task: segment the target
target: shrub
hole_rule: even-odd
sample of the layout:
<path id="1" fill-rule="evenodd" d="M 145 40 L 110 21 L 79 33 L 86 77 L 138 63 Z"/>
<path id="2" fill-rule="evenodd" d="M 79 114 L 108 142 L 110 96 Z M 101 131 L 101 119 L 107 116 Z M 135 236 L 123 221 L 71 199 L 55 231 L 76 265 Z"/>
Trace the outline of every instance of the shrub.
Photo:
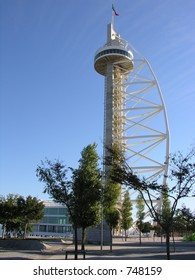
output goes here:
<path id="1" fill-rule="evenodd" d="M 195 233 L 193 233 L 189 236 L 186 236 L 182 239 L 185 241 L 195 241 Z"/>

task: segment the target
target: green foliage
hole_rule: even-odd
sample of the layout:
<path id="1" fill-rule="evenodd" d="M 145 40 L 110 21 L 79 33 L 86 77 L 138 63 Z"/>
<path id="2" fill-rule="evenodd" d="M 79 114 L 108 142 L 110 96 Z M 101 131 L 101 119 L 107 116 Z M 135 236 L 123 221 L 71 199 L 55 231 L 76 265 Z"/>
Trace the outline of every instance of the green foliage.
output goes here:
<path id="1" fill-rule="evenodd" d="M 137 206 L 136 204 L 137 211 L 136 215 L 138 220 L 137 219 L 136 225 L 139 230 L 140 236 L 139 234 L 140 243 L 141 245 L 141 233 L 144 227 L 144 225 L 145 211 L 144 213 L 145 206 L 144 202 L 143 197 L 140 193 L 137 198 Z"/>
<path id="2" fill-rule="evenodd" d="M 25 199 L 21 196 L 17 198 L 17 209 L 18 213 L 20 213 L 22 221 L 21 226 L 23 230 L 24 234 L 24 238 L 25 236 L 30 222 L 35 222 L 41 220 L 44 214 L 44 206 L 43 202 L 37 200 L 37 199 L 38 198 L 29 196 Z"/>
<path id="3" fill-rule="evenodd" d="M 195 241 L 195 233 L 193 233 L 189 236 L 186 236 L 182 239 L 185 241 Z"/>
<path id="4" fill-rule="evenodd" d="M 122 227 L 125 231 L 129 229 L 132 225 L 133 221 L 132 214 L 132 208 L 133 210 L 132 204 L 130 200 L 130 196 L 128 191 L 126 191 L 124 195 L 124 199 L 122 205 L 122 221 L 121 223 Z"/>
<path id="5" fill-rule="evenodd" d="M 140 224 L 141 225 L 145 217 L 145 211 L 144 213 L 145 206 L 144 201 L 141 195 L 139 194 L 137 198 L 137 206 L 136 204 L 137 211 L 136 216 Z"/>
<path id="6" fill-rule="evenodd" d="M 106 222 L 110 229 L 110 251 L 112 251 L 112 229 L 116 228 L 119 222 L 120 216 L 119 208 L 120 208 L 118 204 L 120 195 L 121 193 L 121 186 L 117 183 L 113 182 L 113 181 L 108 179 L 108 176 L 106 179 L 106 184 L 103 190 L 103 212 Z M 113 170 L 109 170 L 109 173 L 113 172 L 111 171 Z"/>
<path id="7" fill-rule="evenodd" d="M 5 229 L 8 233 L 8 231 L 13 231 L 18 229 L 18 225 L 16 228 L 16 223 L 18 222 L 17 209 L 17 197 L 19 196 L 10 194 L 5 198 L 6 197 L 1 197 L 0 204 L 0 222 L 2 225 L 3 230 L 2 235 L 3 237 Z"/>
<path id="8" fill-rule="evenodd" d="M 79 166 L 76 170 L 70 167 L 67 169 L 63 163 L 58 161 L 50 162 L 52 161 L 47 160 L 37 167 L 37 176 L 40 181 L 44 183 L 44 192 L 48 193 L 54 201 L 66 205 L 69 212 L 70 218 L 72 222 L 75 229 L 75 236 L 77 227 L 82 227 L 84 236 L 86 227 L 95 226 L 99 222 L 100 218 L 100 205 L 102 184 L 101 181 L 101 173 L 98 167 L 98 163 L 99 159 L 96 150 L 97 145 L 95 143 L 89 145 L 82 150 L 81 154 L 81 158 L 79 160 Z M 72 172 L 71 180 L 67 178 L 68 170 Z"/>
<path id="9" fill-rule="evenodd" d="M 150 232 L 151 229 L 153 229 L 152 225 L 148 222 L 144 222 L 143 225 L 142 229 L 142 233 L 146 233 Z"/>
<path id="10" fill-rule="evenodd" d="M 72 182 L 73 180 L 73 191 L 75 202 L 76 200 L 75 207 L 75 213 L 78 219 L 78 226 L 84 228 L 97 225 L 100 221 L 100 204 L 102 184 L 101 181 L 100 171 L 98 167 L 98 162 L 99 158 L 96 152 L 96 144 L 92 144 L 84 148 L 81 154 L 81 158 L 79 161 L 79 167 L 73 171 Z"/>
<path id="11" fill-rule="evenodd" d="M 78 169 L 73 170 L 72 180 L 73 184 L 73 194 L 75 202 L 74 210 L 74 214 L 77 218 L 77 226 L 82 228 L 82 247 L 84 250 L 85 228 L 96 226 L 100 221 L 100 206 L 102 186 L 101 173 L 99 167 L 98 169 L 98 164 L 99 158 L 97 154 L 96 149 L 97 145 L 95 143 L 84 148 L 81 153 L 81 157 L 79 161 L 79 165 Z"/>
<path id="12" fill-rule="evenodd" d="M 119 213 L 119 210 L 117 210 L 117 204 L 121 191 L 121 186 L 118 184 L 111 181 L 108 181 L 103 191 L 103 210 L 105 218 L 105 219 L 107 223 L 111 229 L 115 228 L 118 224 L 119 219 L 119 215 L 115 212 Z M 117 222 L 116 223 L 115 218 L 117 218 Z M 113 225 L 112 223 L 113 221 Z"/>
<path id="13" fill-rule="evenodd" d="M 119 198 L 121 191 L 121 186 L 117 183 L 111 182 L 113 181 L 108 180 L 106 185 L 103 191 L 103 203 L 104 209 L 106 212 L 106 208 L 110 208 L 115 207 Z"/>
<path id="14" fill-rule="evenodd" d="M 118 182 L 113 180 L 112 178 L 114 175 L 115 170 L 114 169 L 114 162 L 119 162 L 120 160 L 121 151 L 119 147 L 119 146 L 114 144 L 113 147 L 113 151 L 115 152 L 115 156 L 113 158 L 112 153 L 110 153 L 110 157 L 106 160 L 106 165 L 110 165 L 106 172 L 105 185 L 104 189 L 103 190 L 103 210 L 105 219 L 111 230 L 115 228 L 118 224 L 118 223 L 120 216 L 119 210 L 120 206 L 118 205 L 120 194 L 121 196 L 121 186 Z M 112 150 L 107 149 L 110 151 Z"/>
<path id="15" fill-rule="evenodd" d="M 65 165 L 61 161 L 57 160 L 53 161 L 53 162 L 47 159 L 46 159 L 44 163 L 42 160 L 41 165 L 38 166 L 36 170 L 36 174 L 39 180 L 40 181 L 44 183 L 44 193 L 48 193 L 52 199 L 56 202 L 60 203 L 67 206 L 69 210 L 71 208 L 72 190 L 72 182 L 67 179 L 67 174 L 69 170 L 70 169 L 66 169 Z"/>
<path id="16" fill-rule="evenodd" d="M 25 237 L 27 230 L 31 230 L 30 229 L 29 223 L 38 221 L 42 218 L 44 213 L 43 212 L 44 207 L 43 202 L 41 202 L 35 197 L 28 196 L 27 198 L 21 197 L 23 196 L 12 195 L 8 195 L 7 198 L 1 198 L 0 203 L 0 222 L 3 226 L 3 235 L 5 230 L 8 232 L 23 232 L 23 237 Z"/>
<path id="17" fill-rule="evenodd" d="M 168 194 L 169 189 L 168 186 L 165 186 L 162 192 L 162 198 L 163 202 L 162 207 L 162 215 L 164 219 L 169 219 L 171 214 L 171 205 Z"/>
<path id="18" fill-rule="evenodd" d="M 120 216 L 120 214 L 118 210 L 116 208 L 112 207 L 108 209 L 107 209 L 104 214 L 105 216 L 106 221 L 108 225 L 111 228 L 109 229 L 113 229 L 117 227 Z"/>
<path id="19" fill-rule="evenodd" d="M 181 207 L 183 208 L 177 209 L 176 213 L 174 217 L 173 226 L 174 231 L 181 232 L 183 235 L 184 231 L 186 236 L 188 236 L 190 233 L 195 231 L 195 215 L 192 210 L 191 210 L 184 205 Z"/>

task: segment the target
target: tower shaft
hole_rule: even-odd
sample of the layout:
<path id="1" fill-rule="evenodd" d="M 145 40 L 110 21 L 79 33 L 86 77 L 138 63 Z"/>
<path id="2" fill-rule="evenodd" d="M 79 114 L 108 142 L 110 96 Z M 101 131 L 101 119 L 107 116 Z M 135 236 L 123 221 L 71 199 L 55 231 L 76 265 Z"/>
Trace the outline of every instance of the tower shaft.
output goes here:
<path id="1" fill-rule="evenodd" d="M 108 154 L 108 148 L 112 147 L 113 143 L 117 142 L 121 146 L 124 144 L 122 139 L 124 139 L 124 131 L 123 127 L 125 119 L 123 118 L 123 114 L 124 100 L 122 91 L 123 87 L 123 83 L 126 71 L 130 71 L 133 67 L 132 59 L 133 57 L 132 53 L 128 50 L 120 38 L 116 33 L 113 28 L 113 24 L 108 24 L 107 29 L 107 42 L 104 47 L 97 51 L 95 58 L 95 67 L 96 71 L 105 76 L 105 101 L 104 124 L 104 158 L 107 158 Z M 106 166 L 105 165 L 105 173 L 109 167 Z"/>

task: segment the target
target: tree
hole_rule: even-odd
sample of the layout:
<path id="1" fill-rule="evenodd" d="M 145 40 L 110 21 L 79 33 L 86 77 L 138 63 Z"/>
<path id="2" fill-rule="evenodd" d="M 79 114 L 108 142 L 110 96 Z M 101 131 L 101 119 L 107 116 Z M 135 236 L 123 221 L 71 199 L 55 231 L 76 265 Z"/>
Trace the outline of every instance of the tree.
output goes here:
<path id="1" fill-rule="evenodd" d="M 90 145 L 89 145 L 82 150 L 81 154 L 81 158 L 79 161 L 79 165 L 78 169 L 73 170 L 73 174 L 72 178 L 73 184 L 73 191 L 75 202 L 75 208 L 74 210 L 77 216 L 78 220 L 78 227 L 82 227 L 82 250 L 84 250 L 84 246 L 86 234 L 86 228 L 96 226 L 100 221 L 100 207 L 102 184 L 100 168 L 99 170 L 98 165 L 99 158 L 97 154 L 96 149 L 97 145 L 95 143 Z"/>
<path id="2" fill-rule="evenodd" d="M 162 234 L 164 234 L 166 238 L 166 241 L 167 253 L 169 256 L 170 238 L 171 231 L 173 234 L 173 224 L 174 214 L 175 214 L 174 212 L 172 217 L 171 208 L 171 204 L 169 198 L 169 187 L 166 185 L 163 189 L 161 196 L 162 196 L 162 205 L 161 209 L 157 209 L 157 213 L 156 218 L 157 216 L 157 221 L 161 228 L 161 243 L 162 241 Z"/>
<path id="3" fill-rule="evenodd" d="M 24 239 L 27 231 L 27 228 L 29 228 L 29 223 L 38 221 L 43 217 L 44 211 L 43 213 L 44 206 L 43 202 L 40 201 L 35 197 L 28 196 L 26 199 L 24 197 L 16 195 L 10 194 L 5 198 L 1 198 L 0 203 L 0 222 L 3 226 L 2 238 L 3 236 L 4 238 L 4 231 L 8 232 L 17 233 L 23 231 L 23 237 Z"/>
<path id="4" fill-rule="evenodd" d="M 137 220 L 136 224 L 139 230 L 139 239 L 141 245 L 141 234 L 144 227 L 144 223 L 145 213 L 144 211 L 145 207 L 144 201 L 141 195 L 139 194 L 137 198 L 137 203 L 136 205 L 137 211 L 136 215 L 138 220 Z"/>
<path id="5" fill-rule="evenodd" d="M 121 186 L 117 183 L 115 183 L 109 180 L 107 180 L 107 182 L 103 191 L 103 212 L 105 220 L 110 229 L 110 250 L 112 253 L 112 231 L 118 224 L 120 218 L 119 207 L 116 206 L 118 206 L 117 203 L 119 201 L 119 197 L 121 193 Z"/>
<path id="6" fill-rule="evenodd" d="M 121 226 L 122 224 L 122 229 L 126 230 L 125 231 L 125 242 L 127 237 L 126 231 L 131 227 L 133 223 L 132 212 L 131 213 L 133 206 L 132 208 L 132 204 L 130 200 L 130 196 L 128 191 L 126 191 L 124 195 L 124 197 L 122 205 L 122 212 L 121 210 L 122 217 Z"/>
<path id="7" fill-rule="evenodd" d="M 39 180 L 40 181 L 44 183 L 44 193 L 48 193 L 52 199 L 56 202 L 66 206 L 67 207 L 71 222 L 72 222 L 75 233 L 75 251 L 79 250 L 78 249 L 77 234 L 77 228 L 78 220 L 74 210 L 75 208 L 75 200 L 73 192 L 73 182 L 69 180 L 68 181 L 67 175 L 68 171 L 72 169 L 70 168 L 67 169 L 65 165 L 61 161 L 57 160 L 53 161 L 46 159 L 44 163 L 42 160 L 41 165 L 38 166 L 36 170 L 36 174 Z M 75 259 L 77 259 L 77 255 L 75 253 Z"/>
<path id="8" fill-rule="evenodd" d="M 106 222 L 108 225 L 110 229 L 110 252 L 112 252 L 112 230 L 117 227 L 119 221 L 120 215 L 118 210 L 114 207 L 109 207 L 111 208 L 106 208 L 104 212 L 104 215 Z"/>
<path id="9" fill-rule="evenodd" d="M 106 172 L 105 173 L 105 185 L 103 191 L 103 212 L 105 220 L 108 225 L 110 229 L 110 251 L 112 251 L 112 232 L 114 228 L 116 228 L 119 223 L 120 218 L 121 206 L 121 184 L 112 180 L 112 177 L 114 170 L 109 162 L 107 164 L 107 158 L 106 158 L 104 163 Z M 114 144 L 115 148 L 116 150 L 117 148 L 117 154 L 120 155 L 121 151 L 118 146 Z M 112 162 L 112 157 L 110 153 L 107 154 L 109 154 L 109 158 Z M 107 148 L 109 152 L 109 150 L 111 149 Z"/>
<path id="10" fill-rule="evenodd" d="M 2 234 L 2 238 L 4 238 L 5 230 L 7 231 L 5 232 L 13 231 L 15 228 L 15 224 L 17 217 L 16 203 L 17 199 L 18 196 L 16 195 L 10 194 L 6 196 L 8 197 L 1 197 L 0 202 L 0 224 L 2 224 L 2 230 L 3 228 Z"/>
<path id="11" fill-rule="evenodd" d="M 44 205 L 42 201 L 40 201 L 35 197 L 33 197 L 29 195 L 26 199 L 24 197 L 20 196 L 17 198 L 17 214 L 20 221 L 19 226 L 20 224 L 20 228 L 23 232 L 23 238 L 25 238 L 29 224 L 30 223 L 40 221 L 44 214 Z"/>
<path id="12" fill-rule="evenodd" d="M 66 205 L 74 228 L 75 236 L 75 259 L 77 259 L 78 244 L 77 239 L 77 229 L 82 226 L 84 234 L 87 227 L 97 225 L 99 214 L 99 208 L 101 189 L 101 178 L 100 171 L 98 168 L 98 156 L 96 152 L 96 144 L 91 144 L 84 148 L 81 154 L 81 158 L 79 161 L 79 166 L 77 170 L 70 167 L 67 169 L 63 163 L 59 161 L 54 161 L 54 162 L 47 160 L 37 167 L 37 175 L 40 181 L 42 181 L 45 185 L 44 192 L 47 192 L 51 196 L 54 201 L 64 205 Z M 68 171 L 72 172 L 71 180 L 67 178 Z M 83 245 L 84 243 L 84 235 L 83 236 Z"/>
<path id="13" fill-rule="evenodd" d="M 4 197 L 0 197 L 0 223 L 2 226 L 2 238 L 4 238 L 4 234 L 5 230 L 6 220 L 5 213 L 7 212 L 5 208 L 5 199 Z"/>
<path id="14" fill-rule="evenodd" d="M 142 229 L 142 233 L 149 233 L 150 231 L 151 229 L 152 231 L 153 227 L 150 222 L 144 222 L 143 225 Z"/>
<path id="15" fill-rule="evenodd" d="M 179 200 L 185 197 L 191 196 L 195 194 L 194 190 L 195 182 L 195 165 L 194 161 L 195 153 L 195 149 L 192 149 L 185 157 L 179 151 L 170 157 L 170 176 L 167 178 L 171 181 L 170 183 L 171 187 L 169 189 L 167 186 L 161 185 L 154 181 L 152 182 L 148 182 L 134 174 L 131 168 L 126 161 L 125 156 L 118 147 L 113 146 L 113 148 L 109 149 L 109 156 L 106 160 L 107 164 L 111 166 L 113 171 L 110 178 L 114 182 L 121 183 L 127 185 L 129 189 L 133 189 L 139 192 L 148 208 L 150 213 L 153 218 L 161 227 L 164 232 L 166 232 L 166 245 L 167 259 L 170 259 L 170 245 L 169 247 L 170 235 L 174 219 L 174 215 L 176 211 Z M 156 208 L 154 204 L 152 199 L 154 195 L 157 197 L 168 197 L 172 201 L 169 212 L 166 213 Z M 167 203 L 164 199 L 163 203 Z"/>
<path id="16" fill-rule="evenodd" d="M 176 214 L 174 220 L 174 230 L 178 231 L 179 232 L 185 232 L 185 235 L 188 236 L 195 231 L 195 214 L 188 208 L 184 205 L 182 205 L 182 208 L 178 209 L 177 208 Z"/>

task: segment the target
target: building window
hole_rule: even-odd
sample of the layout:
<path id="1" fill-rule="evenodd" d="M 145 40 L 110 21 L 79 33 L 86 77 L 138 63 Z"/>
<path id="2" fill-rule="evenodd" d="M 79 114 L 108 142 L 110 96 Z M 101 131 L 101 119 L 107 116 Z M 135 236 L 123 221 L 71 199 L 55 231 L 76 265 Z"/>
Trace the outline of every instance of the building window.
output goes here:
<path id="1" fill-rule="evenodd" d="M 48 232 L 54 232 L 54 233 L 58 231 L 56 229 L 58 228 L 55 226 L 54 226 L 49 225 L 48 228 Z"/>
<path id="2" fill-rule="evenodd" d="M 40 225 L 39 230 L 41 232 L 47 232 L 47 230 L 46 225 Z"/>

